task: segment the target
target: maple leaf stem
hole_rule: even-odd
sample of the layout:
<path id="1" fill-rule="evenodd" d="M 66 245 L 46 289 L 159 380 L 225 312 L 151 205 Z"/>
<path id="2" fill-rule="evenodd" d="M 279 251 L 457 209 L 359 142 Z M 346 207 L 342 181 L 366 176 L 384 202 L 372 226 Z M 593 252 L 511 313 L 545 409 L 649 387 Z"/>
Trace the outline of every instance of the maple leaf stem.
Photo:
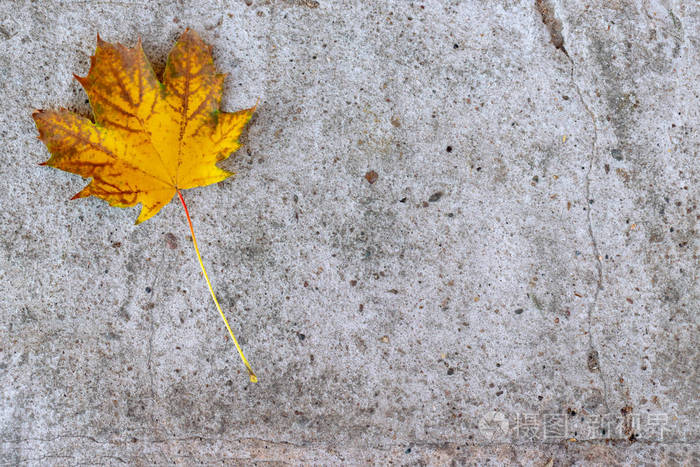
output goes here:
<path id="1" fill-rule="evenodd" d="M 197 243 L 192 223 L 187 206 L 180 190 L 176 190 L 184 209 L 192 236 L 193 243 L 196 254 L 205 279 L 214 302 L 220 315 L 224 322 L 241 358 L 249 373 L 250 381 L 254 383 L 258 383 L 258 379 L 253 371 L 240 346 L 231 328 L 225 315 L 220 306 L 215 294 L 209 278 L 205 269 Z"/>

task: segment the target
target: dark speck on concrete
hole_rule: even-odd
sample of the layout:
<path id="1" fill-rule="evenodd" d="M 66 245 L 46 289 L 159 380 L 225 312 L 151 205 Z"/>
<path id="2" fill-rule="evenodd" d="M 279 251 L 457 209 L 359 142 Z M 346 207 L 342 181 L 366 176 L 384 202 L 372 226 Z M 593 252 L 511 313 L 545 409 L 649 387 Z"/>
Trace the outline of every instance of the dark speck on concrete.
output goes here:
<path id="1" fill-rule="evenodd" d="M 169 232 L 165 234 L 165 241 L 167 245 L 170 249 L 176 249 L 178 246 L 178 242 L 176 236 L 172 233 Z"/>
<path id="2" fill-rule="evenodd" d="M 591 350 L 588 355 L 587 362 L 587 364 L 589 371 L 594 372 L 599 370 L 599 355 L 597 351 L 595 350 Z"/>
<path id="3" fill-rule="evenodd" d="M 434 193 L 429 197 L 428 201 L 431 202 L 436 202 L 441 199 L 442 195 L 443 197 L 443 192 L 439 191 Z"/>
<path id="4" fill-rule="evenodd" d="M 515 310 L 514 313 L 519 315 L 520 314 L 521 314 L 525 311 L 521 308 L 519 308 Z"/>

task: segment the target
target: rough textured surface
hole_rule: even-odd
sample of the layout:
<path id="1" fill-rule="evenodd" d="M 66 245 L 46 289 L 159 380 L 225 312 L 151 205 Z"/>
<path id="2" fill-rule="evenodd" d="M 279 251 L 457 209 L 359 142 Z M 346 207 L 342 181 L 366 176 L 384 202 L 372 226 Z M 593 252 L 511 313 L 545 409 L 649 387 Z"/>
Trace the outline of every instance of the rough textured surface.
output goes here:
<path id="1" fill-rule="evenodd" d="M 699 286 L 700 8 L 694 1 L 363 2 L 318 0 L 154 2 L 4 1 L 0 1 L 1 137 L 0 278 L 4 291 L 0 309 L 0 463 L 6 464 L 291 462 L 302 463 L 501 464 L 545 465 L 637 463 L 699 464 L 698 335 Z M 170 47 L 185 27 L 196 28 L 213 47 L 218 69 L 227 73 L 224 111 L 261 103 L 239 153 L 224 165 L 239 175 L 219 185 L 186 192 L 213 283 L 261 381 L 251 385 L 212 305 L 194 257 L 180 205 L 172 203 L 150 221 L 134 227 L 137 209 L 120 210 L 96 199 L 68 201 L 85 183 L 79 177 L 36 165 L 48 157 L 30 119 L 32 109 L 67 107 L 89 115 L 85 95 L 70 74 L 85 74 L 98 31 L 107 40 L 133 44 L 140 35 L 147 53 L 160 72 Z"/>

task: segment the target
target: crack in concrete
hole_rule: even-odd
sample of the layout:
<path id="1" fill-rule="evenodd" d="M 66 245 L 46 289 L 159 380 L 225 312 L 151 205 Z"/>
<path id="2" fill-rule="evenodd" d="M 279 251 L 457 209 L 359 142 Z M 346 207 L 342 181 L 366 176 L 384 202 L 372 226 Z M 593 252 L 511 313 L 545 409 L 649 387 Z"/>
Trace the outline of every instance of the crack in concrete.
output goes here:
<path id="1" fill-rule="evenodd" d="M 593 314 L 597 309 L 600 292 L 603 288 L 603 270 L 602 261 L 598 244 L 593 228 L 592 219 L 591 174 L 594 163 L 598 158 L 598 129 L 595 115 L 584 98 L 580 87 L 575 79 L 576 64 L 568 53 L 564 53 L 570 63 L 570 78 L 580 100 L 593 125 L 593 137 L 591 145 L 591 153 L 585 178 L 585 193 L 587 228 L 594 256 L 597 275 L 596 286 L 593 298 L 587 308 L 587 314 L 589 345 L 589 369 L 598 373 L 603 387 L 603 400 L 606 410 L 610 412 L 608 401 L 608 385 L 603 371 L 600 365 L 599 355 L 592 332 L 592 322 Z"/>
<path id="2" fill-rule="evenodd" d="M 155 334 L 154 306 L 149 306 L 150 334 L 149 332 L 147 366 L 150 383 L 150 389 L 151 403 L 155 402 L 155 397 L 154 376 L 152 364 L 153 346 L 153 342 Z M 160 284 L 165 269 L 164 265 L 165 255 L 165 248 L 162 248 L 161 257 L 159 263 L 159 267 L 155 274 L 151 289 L 154 301 L 157 294 L 162 295 L 155 285 Z M 150 420 L 155 432 L 160 433 L 162 429 L 167 435 L 172 436 L 164 427 L 159 427 L 157 418 L 154 413 L 152 403 L 149 407 Z M 169 456 L 160 448 L 161 455 L 170 463 L 174 463 L 170 456 Z"/>
<path id="3" fill-rule="evenodd" d="M 226 443 L 255 442 L 269 445 L 299 448 L 312 448 L 321 449 L 329 447 L 331 443 L 319 442 L 305 442 L 297 443 L 287 440 L 278 440 L 256 437 L 246 437 L 236 438 L 193 435 L 177 437 L 130 440 L 128 435 L 121 440 L 98 440 L 90 436 L 61 435 L 53 438 L 28 438 L 16 440 L 2 440 L 1 443 L 15 444 L 34 443 L 32 442 L 48 443 L 57 441 L 61 439 L 80 439 L 87 440 L 93 443 L 119 447 L 122 443 L 139 444 L 152 444 L 197 442 L 212 443 L 221 442 Z M 464 445 L 478 447 L 517 446 L 536 446 L 542 443 L 536 440 L 508 441 L 476 442 L 468 439 L 440 442 L 421 440 L 404 440 L 397 443 L 420 447 L 431 447 L 435 448 L 447 445 Z M 647 438 L 636 438 L 632 441 L 627 437 L 595 437 L 593 438 L 576 438 L 576 444 L 594 444 L 602 442 L 623 442 L 633 444 L 696 446 L 697 440 L 670 440 Z M 396 446 L 396 443 L 383 444 L 377 443 L 369 446 L 374 449 L 383 450 L 391 449 Z M 563 439 L 562 443 L 571 442 Z M 105 455 L 101 457 L 113 457 Z"/>
<path id="4" fill-rule="evenodd" d="M 568 58 L 568 53 L 564 45 L 564 38 L 562 32 L 562 24 L 560 19 L 555 14 L 553 4 L 552 6 L 548 0 L 535 0 L 535 6 L 541 17 L 542 21 L 545 25 L 550 36 L 551 43 L 558 49 L 561 50 Z"/>
<path id="5" fill-rule="evenodd" d="M 152 364 L 153 344 L 153 340 L 155 332 L 153 310 L 150 308 L 149 313 L 150 329 L 148 341 L 147 366 L 148 373 L 150 382 L 150 392 L 151 400 L 155 400 L 154 385 L 154 378 Z"/>
<path id="6" fill-rule="evenodd" d="M 26 458 L 18 460 L 17 465 L 26 464 L 26 463 L 43 461 L 51 459 L 72 459 L 76 456 L 68 455 L 51 454 L 35 458 Z"/>
<path id="7" fill-rule="evenodd" d="M 551 42 L 557 50 L 561 51 L 570 64 L 570 80 L 586 112 L 589 116 L 593 125 L 593 137 L 591 147 L 591 154 L 589 158 L 585 179 L 585 189 L 587 228 L 595 260 L 595 266 L 597 274 L 596 287 L 593 298 L 587 308 L 587 316 L 589 347 L 587 366 L 591 372 L 598 372 L 603 388 L 603 400 L 606 410 L 610 412 L 608 401 L 608 385 L 600 365 L 600 359 L 592 333 L 592 322 L 593 314 L 597 309 L 600 292 L 602 290 L 603 274 L 602 260 L 592 223 L 591 175 L 594 163 L 598 158 L 598 130 L 596 117 L 584 98 L 580 87 L 575 79 L 576 64 L 564 46 L 565 40 L 563 33 L 563 23 L 556 14 L 554 7 L 548 0 L 535 0 L 535 6 L 550 36 Z"/>
<path id="8" fill-rule="evenodd" d="M 5 443 L 10 444 L 8 443 L 18 444 L 36 442 L 43 443 L 50 442 L 54 442 L 61 439 L 85 439 L 90 441 L 94 443 L 107 444 L 111 444 L 111 441 L 101 441 L 92 436 L 86 435 L 57 435 L 57 436 L 49 438 L 30 437 L 26 438 L 16 439 L 0 439 L 0 443 L 4 444 Z"/>

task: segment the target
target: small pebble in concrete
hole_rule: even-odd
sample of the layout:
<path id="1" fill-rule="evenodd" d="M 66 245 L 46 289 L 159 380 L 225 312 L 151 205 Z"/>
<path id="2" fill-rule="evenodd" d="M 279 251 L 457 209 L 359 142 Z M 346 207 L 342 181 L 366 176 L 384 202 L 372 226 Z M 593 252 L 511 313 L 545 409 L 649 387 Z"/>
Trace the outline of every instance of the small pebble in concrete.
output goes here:
<path id="1" fill-rule="evenodd" d="M 377 180 L 378 178 L 378 174 L 374 170 L 370 170 L 365 174 L 365 178 L 370 184 L 374 184 Z"/>

